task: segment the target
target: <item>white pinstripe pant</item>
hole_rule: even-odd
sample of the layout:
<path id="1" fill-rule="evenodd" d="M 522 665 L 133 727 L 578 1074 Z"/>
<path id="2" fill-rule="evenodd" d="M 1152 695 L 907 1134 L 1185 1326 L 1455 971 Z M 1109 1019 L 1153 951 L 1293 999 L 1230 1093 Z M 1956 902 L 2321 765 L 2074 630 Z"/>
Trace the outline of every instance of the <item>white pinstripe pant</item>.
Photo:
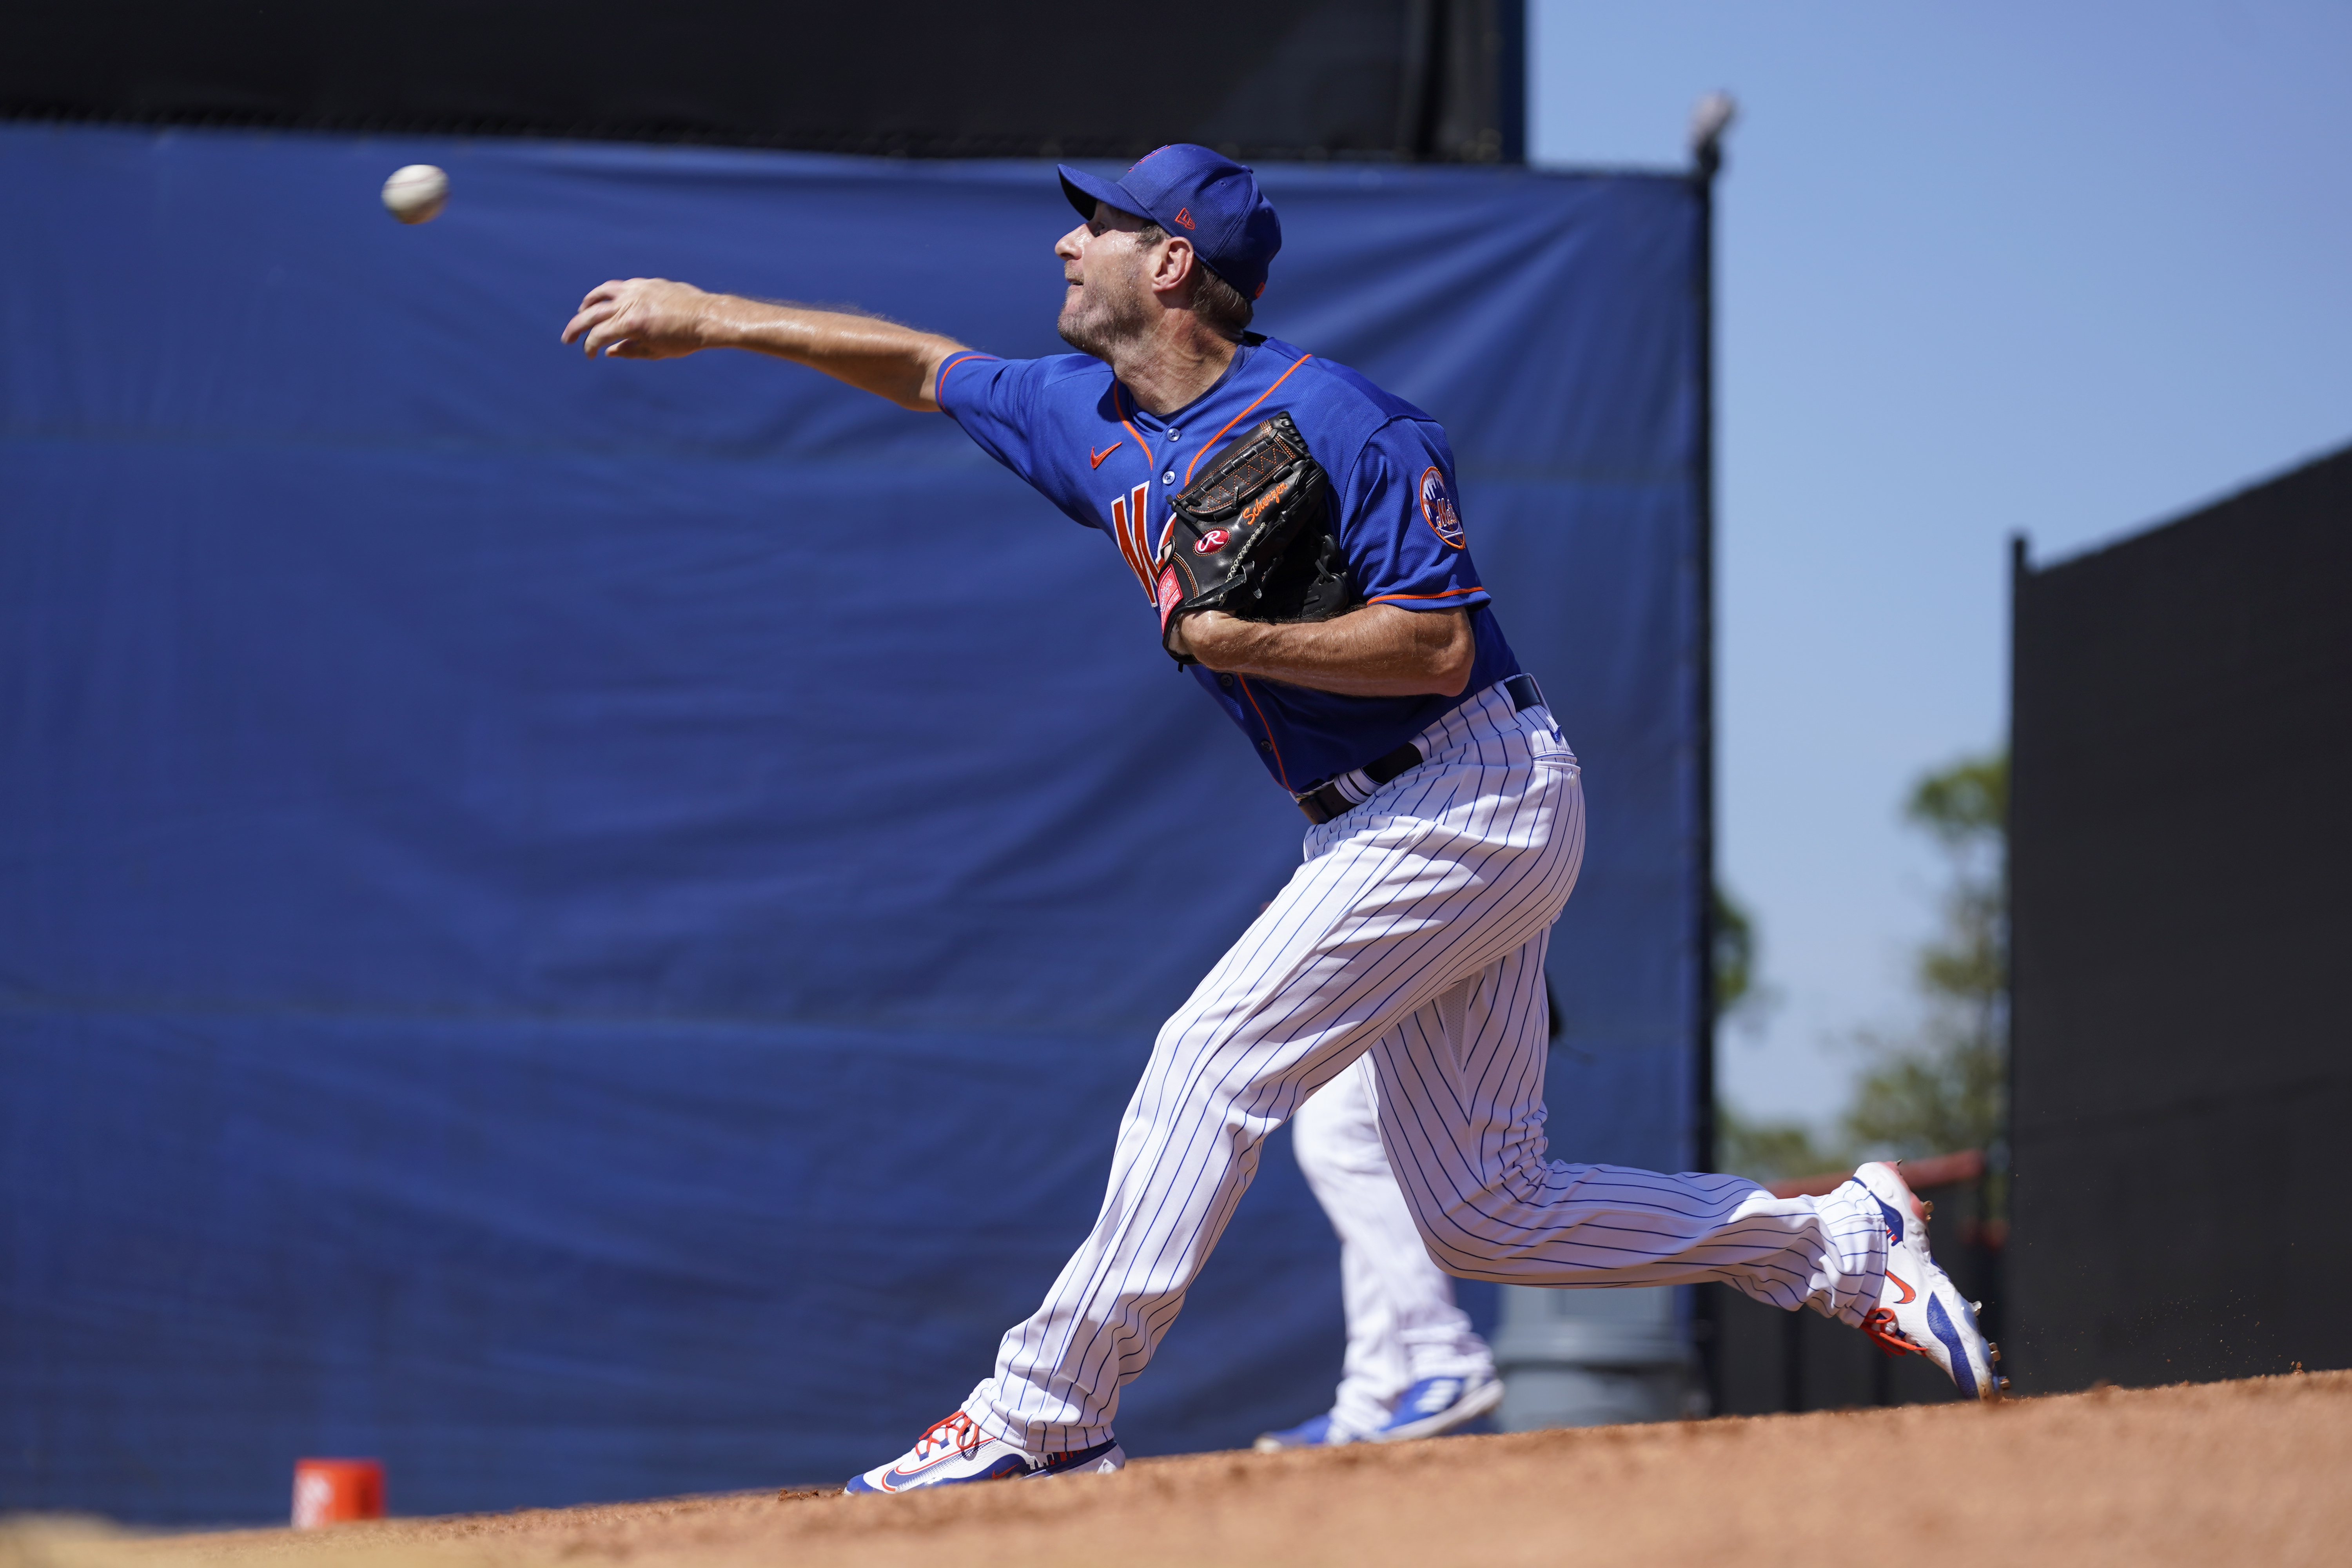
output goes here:
<path id="1" fill-rule="evenodd" d="M 1859 1321 L 1877 1299 L 1885 1238 L 1876 1216 L 1849 1196 L 1778 1200 L 1745 1179 L 1547 1163 L 1542 1092 L 1548 1018 L 1540 975 L 1549 934 L 1581 866 L 1584 828 L 1578 763 L 1541 708 L 1515 713 L 1507 695 L 1493 688 L 1466 700 L 1418 738 L 1426 761 L 1307 837 L 1304 865 L 1163 1027 L 1119 1129 L 1107 1198 L 1094 1228 L 1034 1313 L 1002 1341 L 996 1369 L 962 1407 L 981 1429 L 1038 1453 L 1085 1447 L 1109 1436 L 1119 1389 L 1141 1372 L 1255 1173 L 1262 1142 L 1316 1089 L 1370 1051 L 1383 1146 L 1431 1258 L 1459 1277 L 1558 1286 L 1635 1286 L 1723 1279 L 1758 1299 Z"/>
<path id="2" fill-rule="evenodd" d="M 1304 1101 L 1290 1122 L 1297 1163 L 1341 1242 L 1340 1273 L 1347 1338 L 1342 1376 L 1329 1411 L 1333 1426 L 1355 1437 L 1366 1437 L 1385 1424 L 1400 1397 L 1421 1379 L 1446 1376 L 1479 1379 L 1495 1373 L 1492 1352 L 1454 1300 L 1450 1279 L 1433 1262 L 1391 1168 L 1380 1136 L 1373 1055 L 1368 1052 Z"/>

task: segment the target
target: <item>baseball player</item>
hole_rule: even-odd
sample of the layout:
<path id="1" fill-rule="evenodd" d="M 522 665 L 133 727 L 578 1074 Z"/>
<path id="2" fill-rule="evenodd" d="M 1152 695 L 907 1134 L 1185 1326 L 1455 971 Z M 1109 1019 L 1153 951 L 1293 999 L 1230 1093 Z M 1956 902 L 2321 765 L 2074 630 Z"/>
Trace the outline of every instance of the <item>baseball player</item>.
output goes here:
<path id="1" fill-rule="evenodd" d="M 1341 1274 L 1347 1342 L 1342 1377 L 1331 1408 L 1293 1427 L 1260 1435 L 1255 1445 L 1261 1451 L 1433 1436 L 1473 1422 L 1498 1406 L 1504 1394 L 1489 1349 L 1454 1299 L 1450 1279 L 1429 1258 L 1380 1142 L 1372 1058 L 1368 1053 L 1304 1102 L 1290 1121 L 1297 1162 L 1341 1241 Z"/>
<path id="2" fill-rule="evenodd" d="M 1033 1315 L 1003 1336 L 992 1373 L 902 1455 L 849 1481 L 860 1492 L 1118 1469 L 1125 1458 L 1112 1428 L 1120 1390 L 1144 1368 L 1253 1176 L 1265 1137 L 1360 1059 L 1389 1166 L 1431 1259 L 1456 1277 L 1559 1287 L 1653 1286 L 1718 1279 L 1781 1308 L 1809 1307 L 1939 1364 L 1969 1395 L 1998 1398 L 1992 1359 L 1971 1309 L 1927 1255 L 1924 1211 L 1893 1166 L 1872 1163 L 1827 1197 L 1780 1199 L 1740 1177 L 1548 1162 L 1544 1131 L 1545 947 L 1580 868 L 1585 829 L 1578 762 L 1512 653 L 1469 552 L 1449 442 L 1433 418 L 1345 367 L 1247 329 L 1282 237 L 1251 171 L 1204 148 L 1177 144 L 1147 155 L 1116 182 L 1063 166 L 1061 184 L 1083 219 L 1055 244 L 1066 285 L 1057 328 L 1077 353 L 1022 362 L 856 313 L 767 304 L 658 279 L 612 280 L 590 291 L 562 334 L 590 353 L 653 360 L 726 345 L 794 360 L 914 410 L 941 412 L 1077 522 L 1106 534 L 1135 577 L 1147 630 L 1220 707 L 1308 820 L 1301 866 L 1162 1028 L 1118 1129 L 1107 1197 L 1092 1230 Z"/>

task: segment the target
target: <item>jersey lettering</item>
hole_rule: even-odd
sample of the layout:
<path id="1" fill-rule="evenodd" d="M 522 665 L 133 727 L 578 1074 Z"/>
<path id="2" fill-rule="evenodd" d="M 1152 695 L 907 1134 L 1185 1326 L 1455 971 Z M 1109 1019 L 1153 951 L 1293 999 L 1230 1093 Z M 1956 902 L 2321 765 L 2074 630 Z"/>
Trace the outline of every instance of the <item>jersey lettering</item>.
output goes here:
<path id="1" fill-rule="evenodd" d="M 1128 496 L 1114 499 L 1111 505 L 1111 533 L 1127 561 L 1141 584 L 1148 599 L 1157 603 L 1152 555 L 1146 543 L 1145 514 L 1150 494 L 1149 483 L 1136 485 Z"/>

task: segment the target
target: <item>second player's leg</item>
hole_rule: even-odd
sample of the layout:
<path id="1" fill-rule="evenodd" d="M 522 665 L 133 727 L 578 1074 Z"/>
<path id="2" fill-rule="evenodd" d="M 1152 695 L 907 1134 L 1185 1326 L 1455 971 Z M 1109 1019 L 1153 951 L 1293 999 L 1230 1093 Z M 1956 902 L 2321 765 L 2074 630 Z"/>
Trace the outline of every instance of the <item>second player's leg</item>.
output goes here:
<path id="1" fill-rule="evenodd" d="M 1454 1378 L 1466 1387 L 1493 1377 L 1492 1354 L 1454 1300 L 1451 1280 L 1431 1259 L 1382 1149 L 1372 1087 L 1372 1061 L 1367 1055 L 1307 1100 L 1291 1123 L 1299 1166 L 1341 1240 L 1349 1356 L 1332 1414 L 1355 1436 L 1373 1436 L 1391 1419 L 1400 1396 L 1428 1379 Z"/>
<path id="2" fill-rule="evenodd" d="M 1340 1442 L 1374 1436 L 1390 1421 L 1400 1396 L 1426 1379 L 1452 1377 L 1469 1386 L 1493 1377 L 1492 1355 L 1454 1299 L 1450 1279 L 1431 1261 L 1381 1148 L 1370 1081 L 1371 1060 L 1361 1058 L 1307 1100 L 1290 1123 L 1299 1166 L 1339 1238 L 1348 1352 L 1330 1417 Z"/>

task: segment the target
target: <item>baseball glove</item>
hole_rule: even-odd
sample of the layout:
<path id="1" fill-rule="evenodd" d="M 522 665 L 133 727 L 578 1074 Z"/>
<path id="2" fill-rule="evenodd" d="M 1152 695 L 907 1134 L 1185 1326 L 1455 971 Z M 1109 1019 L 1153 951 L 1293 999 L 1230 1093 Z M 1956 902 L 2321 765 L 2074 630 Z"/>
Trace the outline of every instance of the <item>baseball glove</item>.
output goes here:
<path id="1" fill-rule="evenodd" d="M 1252 622 L 1291 623 L 1326 620 L 1360 603 L 1328 519 L 1329 481 L 1286 412 L 1263 422 L 1207 472 L 1175 495 L 1156 562 L 1155 596 L 1161 616 L 1163 645 L 1181 666 L 1198 661 L 1169 646 L 1182 617 L 1213 609 Z"/>

